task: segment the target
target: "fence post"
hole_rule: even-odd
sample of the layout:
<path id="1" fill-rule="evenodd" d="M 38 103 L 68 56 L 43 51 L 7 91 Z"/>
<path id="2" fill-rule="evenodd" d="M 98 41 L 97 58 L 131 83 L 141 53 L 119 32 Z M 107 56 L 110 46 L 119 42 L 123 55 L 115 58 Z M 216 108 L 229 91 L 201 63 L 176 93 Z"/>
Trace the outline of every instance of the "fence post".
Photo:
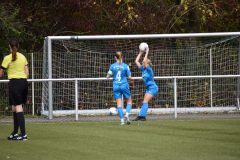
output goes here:
<path id="1" fill-rule="evenodd" d="M 51 40 L 48 36 L 47 42 L 48 58 L 48 78 L 51 79 L 52 79 L 52 49 Z M 48 100 L 49 114 L 49 118 L 50 120 L 53 119 L 53 97 L 52 86 L 52 82 L 51 80 L 47 83 L 49 84 L 48 89 Z"/>
<path id="2" fill-rule="evenodd" d="M 213 107 L 213 100 L 212 97 L 213 99 L 213 95 L 212 82 L 212 77 L 210 79 L 210 106 Z M 212 52 L 212 48 L 210 48 L 210 54 L 209 52 L 210 56 L 210 76 L 212 76 Z"/>
<path id="3" fill-rule="evenodd" d="M 32 113 L 33 117 L 35 114 L 35 89 L 34 82 L 32 82 Z M 32 73 L 31 71 L 32 77 L 32 79 L 36 78 L 34 76 L 34 62 L 33 51 L 31 54 L 31 67 Z"/>
<path id="4" fill-rule="evenodd" d="M 76 78 L 74 82 L 75 82 L 75 117 L 76 115 L 75 120 L 78 121 L 78 81 Z"/>
<path id="5" fill-rule="evenodd" d="M 176 120 L 177 118 L 177 79 L 178 78 L 174 77 L 174 116 Z"/>
<path id="6" fill-rule="evenodd" d="M 240 79 L 238 76 L 237 81 L 237 109 L 240 110 L 239 102 L 240 94 Z M 239 46 L 238 51 L 238 74 L 240 74 L 240 38 L 238 38 L 239 45 L 238 43 Z"/>

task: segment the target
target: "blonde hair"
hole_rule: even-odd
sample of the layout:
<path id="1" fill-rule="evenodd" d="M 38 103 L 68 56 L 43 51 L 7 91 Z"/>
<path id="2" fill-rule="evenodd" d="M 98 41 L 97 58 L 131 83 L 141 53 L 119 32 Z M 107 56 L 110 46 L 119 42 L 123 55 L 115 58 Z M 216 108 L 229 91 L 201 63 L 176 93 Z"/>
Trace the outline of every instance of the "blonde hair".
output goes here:
<path id="1" fill-rule="evenodd" d="M 115 55 L 116 59 L 120 60 L 121 62 L 123 58 L 122 57 L 122 52 L 118 51 L 117 51 Z"/>
<path id="2" fill-rule="evenodd" d="M 151 68 L 152 67 L 152 63 L 150 59 L 147 60 L 148 66 L 149 64 Z"/>

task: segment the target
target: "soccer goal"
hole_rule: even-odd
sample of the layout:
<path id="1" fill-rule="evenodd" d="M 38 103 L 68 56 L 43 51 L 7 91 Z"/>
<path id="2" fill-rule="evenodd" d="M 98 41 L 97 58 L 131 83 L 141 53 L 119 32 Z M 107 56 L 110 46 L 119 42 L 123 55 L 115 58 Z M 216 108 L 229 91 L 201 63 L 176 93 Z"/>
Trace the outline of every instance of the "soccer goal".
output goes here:
<path id="1" fill-rule="evenodd" d="M 181 34 L 160 34 L 138 35 L 117 35 L 95 36 L 50 36 L 45 38 L 44 49 L 43 78 L 54 79 L 62 79 L 57 81 L 43 82 L 42 99 L 42 113 L 51 117 L 61 115 L 68 115 L 75 114 L 77 108 L 77 114 L 107 114 L 110 107 L 115 107 L 116 104 L 113 98 L 112 91 L 112 81 L 105 79 L 110 64 L 114 62 L 114 55 L 116 51 L 123 51 L 124 60 L 130 67 L 133 79 L 129 82 L 132 94 L 133 104 L 133 113 L 136 113 L 141 106 L 142 101 L 145 91 L 145 87 L 140 77 L 141 74 L 134 62 L 138 52 L 138 47 L 141 42 L 145 42 L 149 45 L 150 51 L 150 58 L 152 62 L 156 82 L 159 87 L 159 94 L 151 101 L 149 113 L 173 113 L 177 107 L 178 112 L 207 112 L 232 110 L 239 106 L 240 86 L 240 80 L 238 76 L 240 71 L 240 32 L 233 32 L 229 33 L 203 33 Z"/>

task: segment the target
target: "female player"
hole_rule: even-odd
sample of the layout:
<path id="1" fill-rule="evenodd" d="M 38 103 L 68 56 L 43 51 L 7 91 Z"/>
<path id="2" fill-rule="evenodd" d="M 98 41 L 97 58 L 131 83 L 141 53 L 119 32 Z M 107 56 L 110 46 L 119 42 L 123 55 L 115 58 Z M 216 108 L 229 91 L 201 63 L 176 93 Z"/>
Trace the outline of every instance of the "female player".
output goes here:
<path id="1" fill-rule="evenodd" d="M 116 99 L 117 105 L 118 114 L 121 122 L 121 125 L 124 125 L 124 119 L 123 108 L 122 104 L 123 104 L 122 100 L 122 96 L 124 96 L 125 99 L 127 99 L 126 113 L 125 117 L 126 117 L 127 124 L 130 124 L 129 115 L 130 111 L 132 107 L 132 103 L 131 94 L 127 78 L 131 78 L 131 73 L 129 67 L 126 63 L 123 62 L 122 52 L 116 52 L 115 57 L 116 62 L 112 64 L 111 65 L 107 74 L 107 78 L 113 77 L 113 90 L 114 98 Z"/>
<path id="2" fill-rule="evenodd" d="M 4 76 L 4 71 L 6 71 L 8 76 L 9 82 L 8 87 L 9 85 L 9 102 L 12 107 L 13 117 L 14 126 L 13 131 L 8 138 L 8 140 L 27 140 L 27 137 L 25 129 L 25 120 L 22 105 L 26 103 L 28 90 L 28 86 L 27 79 L 29 75 L 28 63 L 24 55 L 18 52 L 19 44 L 17 40 L 12 40 L 9 42 L 10 52 L 11 52 L 9 55 L 5 56 L 1 65 L 0 73 L 0 77 Z M 19 136 L 18 132 L 19 126 L 20 128 L 21 133 Z"/>
<path id="3" fill-rule="evenodd" d="M 154 75 L 153 71 L 151 67 L 151 62 L 148 58 L 149 50 L 148 46 L 146 49 L 146 53 L 143 60 L 142 65 L 141 65 L 139 61 L 143 53 L 141 50 L 136 58 L 135 62 L 138 67 L 141 71 L 143 79 L 144 82 L 146 86 L 146 90 L 145 95 L 143 101 L 143 103 L 137 118 L 136 117 L 135 121 L 145 121 L 146 119 L 148 108 L 148 104 L 152 97 L 157 95 L 158 91 L 158 87 L 155 82 L 154 79 Z"/>

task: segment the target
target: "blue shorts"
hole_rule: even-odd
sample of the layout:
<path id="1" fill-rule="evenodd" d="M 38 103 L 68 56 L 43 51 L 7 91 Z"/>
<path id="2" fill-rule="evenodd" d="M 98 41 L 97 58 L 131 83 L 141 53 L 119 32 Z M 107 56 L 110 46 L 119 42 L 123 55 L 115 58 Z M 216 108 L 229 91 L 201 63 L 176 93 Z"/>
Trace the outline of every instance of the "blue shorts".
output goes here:
<path id="1" fill-rule="evenodd" d="M 152 96 L 156 96 L 158 93 L 158 86 L 156 85 L 150 85 L 152 86 L 148 86 L 146 92 L 144 92 L 152 95 Z"/>
<path id="2" fill-rule="evenodd" d="M 128 99 L 131 95 L 131 93 L 128 83 L 123 83 L 125 84 L 114 84 L 113 87 L 113 94 L 115 99 L 123 98 L 122 97 L 123 95 L 125 99 Z"/>

